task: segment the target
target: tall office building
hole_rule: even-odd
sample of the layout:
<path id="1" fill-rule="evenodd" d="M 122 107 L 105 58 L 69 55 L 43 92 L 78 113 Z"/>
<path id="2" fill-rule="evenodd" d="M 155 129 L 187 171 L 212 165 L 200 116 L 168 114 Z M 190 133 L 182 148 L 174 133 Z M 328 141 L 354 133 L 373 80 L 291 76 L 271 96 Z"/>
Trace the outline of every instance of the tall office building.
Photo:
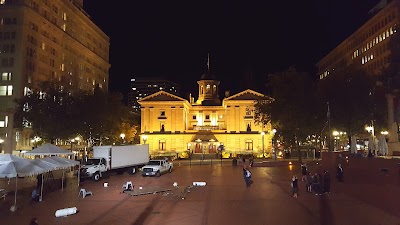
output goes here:
<path id="1" fill-rule="evenodd" d="M 360 67 L 369 73 L 372 74 L 378 75 L 382 69 L 390 63 L 389 55 L 392 52 L 388 43 L 390 39 L 396 32 L 396 26 L 400 20 L 400 1 L 394 0 L 387 3 L 387 0 L 384 0 L 369 12 L 374 15 L 370 19 L 351 35 L 343 41 L 334 49 L 330 52 L 317 63 L 318 74 L 321 80 L 328 76 L 336 70 L 352 65 Z"/>
<path id="2" fill-rule="evenodd" d="M 28 93 L 39 83 L 43 81 L 59 81 L 69 85 L 68 89 L 78 89 L 92 91 L 96 86 L 108 91 L 109 75 L 109 37 L 93 23 L 90 17 L 83 9 L 83 0 L 0 0 L 0 142 L 0 146 L 5 153 L 14 150 L 25 150 L 32 148 L 31 138 L 28 132 L 20 132 L 15 129 L 13 120 L 14 108 L 13 100 L 22 97 Z"/>
<path id="3" fill-rule="evenodd" d="M 340 70 L 352 66 L 362 69 L 372 75 L 380 76 L 385 67 L 389 66 L 391 62 L 391 54 L 394 49 L 391 49 L 390 41 L 393 36 L 398 35 L 397 27 L 400 21 L 400 0 L 383 0 L 370 11 L 371 18 L 351 35 L 343 41 L 334 49 L 319 61 L 317 64 L 318 75 L 321 80 L 333 74 L 335 70 Z M 388 118 L 389 122 L 388 126 L 389 132 L 389 149 L 400 149 L 398 141 L 398 126 L 394 117 L 394 102 L 398 101 L 395 96 L 388 95 Z"/>
<path id="4" fill-rule="evenodd" d="M 180 85 L 172 81 L 161 78 L 138 77 L 131 79 L 131 88 L 128 94 L 128 105 L 134 110 L 140 111 L 140 105 L 138 102 L 138 100 L 155 93 L 161 90 L 178 96 L 180 95 Z"/>

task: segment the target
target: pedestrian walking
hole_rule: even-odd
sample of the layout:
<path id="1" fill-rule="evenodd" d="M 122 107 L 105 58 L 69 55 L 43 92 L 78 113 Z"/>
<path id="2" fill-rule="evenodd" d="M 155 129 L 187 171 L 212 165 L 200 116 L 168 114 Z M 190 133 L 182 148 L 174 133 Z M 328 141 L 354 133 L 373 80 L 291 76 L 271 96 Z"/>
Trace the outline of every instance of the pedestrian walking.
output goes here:
<path id="1" fill-rule="evenodd" d="M 307 192 L 312 192 L 312 189 L 313 179 L 310 172 L 308 170 L 306 177 L 306 188 Z"/>
<path id="2" fill-rule="evenodd" d="M 249 167 L 253 167 L 254 161 L 254 159 L 252 155 L 249 160 Z"/>
<path id="3" fill-rule="evenodd" d="M 308 169 L 307 170 L 307 166 L 304 162 L 303 164 L 301 164 L 302 179 L 303 182 L 306 182 L 306 177 Z"/>
<path id="4" fill-rule="evenodd" d="M 252 182 L 251 177 L 251 173 L 249 169 L 247 169 L 244 165 L 243 169 L 244 181 L 245 179 L 246 187 L 249 188 L 251 186 Z"/>
<path id="5" fill-rule="evenodd" d="M 293 197 L 297 198 L 298 196 L 298 192 L 299 190 L 298 185 L 298 181 L 297 176 L 293 175 L 291 184 L 292 188 L 292 193 Z"/>
<path id="6" fill-rule="evenodd" d="M 313 190 L 315 194 L 316 195 L 321 195 L 321 185 L 318 173 L 315 173 L 313 177 L 312 191 Z"/>
<path id="7" fill-rule="evenodd" d="M 330 193 L 330 186 L 331 180 L 330 175 L 328 171 L 324 171 L 323 181 L 324 185 L 324 192 L 328 194 Z"/>
<path id="8" fill-rule="evenodd" d="M 336 174 L 337 180 L 340 182 L 344 182 L 343 177 L 344 171 L 341 164 L 338 164 Z"/>

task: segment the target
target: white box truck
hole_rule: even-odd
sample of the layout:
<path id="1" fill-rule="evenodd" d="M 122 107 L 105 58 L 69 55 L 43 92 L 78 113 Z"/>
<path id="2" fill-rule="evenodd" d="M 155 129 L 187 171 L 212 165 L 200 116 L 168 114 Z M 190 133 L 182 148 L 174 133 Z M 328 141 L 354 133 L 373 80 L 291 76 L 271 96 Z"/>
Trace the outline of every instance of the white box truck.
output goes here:
<path id="1" fill-rule="evenodd" d="M 135 174 L 138 170 L 149 162 L 149 145 L 146 144 L 142 145 L 136 145 L 108 146 L 93 146 L 93 157 L 86 160 L 81 168 L 80 174 L 81 178 L 92 177 L 96 181 L 100 180 L 104 173 L 110 171 L 114 171 L 121 174 L 127 171 L 130 174 Z"/>

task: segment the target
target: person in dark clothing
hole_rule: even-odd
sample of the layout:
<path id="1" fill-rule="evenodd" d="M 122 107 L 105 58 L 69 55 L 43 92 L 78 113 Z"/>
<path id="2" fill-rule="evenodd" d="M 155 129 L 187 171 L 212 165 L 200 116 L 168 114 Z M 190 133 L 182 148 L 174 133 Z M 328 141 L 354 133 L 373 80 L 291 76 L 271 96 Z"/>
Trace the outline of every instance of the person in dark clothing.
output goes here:
<path id="1" fill-rule="evenodd" d="M 330 192 L 330 181 L 331 183 L 330 178 L 331 180 L 330 175 L 328 171 L 324 171 L 323 182 L 324 180 L 323 184 L 324 182 L 324 192 L 329 194 Z"/>
<path id="2" fill-rule="evenodd" d="M 344 172 L 342 167 L 341 164 L 338 164 L 336 174 L 337 180 L 340 182 L 344 182 L 343 177 Z"/>
<path id="3" fill-rule="evenodd" d="M 304 162 L 303 164 L 301 164 L 302 179 L 303 182 L 306 182 L 306 177 L 307 173 L 308 169 L 307 171 L 307 166 Z"/>
<path id="4" fill-rule="evenodd" d="M 320 195 L 320 188 L 321 190 L 320 182 L 318 174 L 319 173 L 315 173 L 313 177 L 312 191 L 313 190 L 315 194 L 316 195 Z"/>
<path id="5" fill-rule="evenodd" d="M 29 225 L 38 225 L 38 220 L 35 216 L 35 218 L 32 218 Z"/>
<path id="6" fill-rule="evenodd" d="M 249 167 L 253 167 L 254 162 L 254 158 L 252 157 L 250 157 L 249 162 Z"/>
<path id="7" fill-rule="evenodd" d="M 297 176 L 294 175 L 292 178 L 292 184 L 291 182 L 292 189 L 292 193 L 293 197 L 297 198 L 298 196 L 298 189 L 299 191 L 298 185 L 298 181 Z"/>
<path id="8" fill-rule="evenodd" d="M 307 192 L 312 192 L 312 189 L 313 179 L 310 172 L 308 170 L 306 177 L 306 188 Z"/>

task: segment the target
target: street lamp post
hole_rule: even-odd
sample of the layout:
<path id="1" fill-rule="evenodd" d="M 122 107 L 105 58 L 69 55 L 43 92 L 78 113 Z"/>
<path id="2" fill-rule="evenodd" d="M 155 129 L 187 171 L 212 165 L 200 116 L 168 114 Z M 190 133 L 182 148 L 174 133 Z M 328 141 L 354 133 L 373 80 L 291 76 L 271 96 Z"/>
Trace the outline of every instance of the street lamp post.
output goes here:
<path id="1" fill-rule="evenodd" d="M 262 138 L 262 148 L 263 158 L 265 158 L 264 145 L 264 140 L 265 132 L 261 132 Z"/>

